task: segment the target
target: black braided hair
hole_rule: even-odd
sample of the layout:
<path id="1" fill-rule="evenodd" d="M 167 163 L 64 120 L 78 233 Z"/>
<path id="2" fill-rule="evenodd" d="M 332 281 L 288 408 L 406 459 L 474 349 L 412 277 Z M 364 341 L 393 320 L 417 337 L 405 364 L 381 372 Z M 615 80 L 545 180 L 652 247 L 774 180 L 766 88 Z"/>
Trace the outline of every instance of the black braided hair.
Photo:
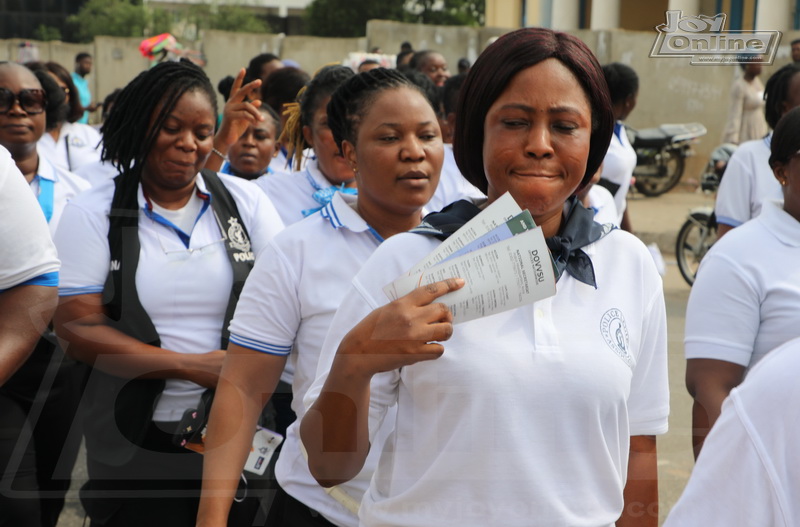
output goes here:
<path id="1" fill-rule="evenodd" d="M 796 73 L 800 73 L 800 65 L 794 63 L 790 63 L 777 70 L 768 80 L 765 86 L 764 97 L 765 101 L 765 117 L 767 122 L 771 129 L 775 129 L 785 110 L 784 104 L 788 99 L 792 79 Z M 787 111 L 792 108 L 786 108 Z"/>
<path id="2" fill-rule="evenodd" d="M 126 180 L 130 190 L 136 191 L 142 167 L 151 148 L 160 132 L 167 117 L 174 108 L 181 96 L 190 91 L 200 91 L 207 95 L 209 101 L 213 108 L 213 114 L 217 114 L 216 98 L 213 87 L 203 70 L 189 61 L 183 60 L 179 62 L 163 62 L 141 73 L 122 89 L 117 98 L 114 107 L 101 129 L 104 138 L 102 160 L 111 162 Z"/>
<path id="3" fill-rule="evenodd" d="M 356 75 L 340 86 L 333 94 L 327 109 L 328 123 L 334 138 L 341 151 L 342 143 L 345 139 L 355 145 L 358 125 L 363 118 L 371 102 L 384 90 L 405 87 L 416 90 L 430 103 L 425 93 L 403 74 L 393 69 L 378 68 Z M 436 109 L 431 105 L 435 114 Z"/>
<path id="4" fill-rule="evenodd" d="M 622 103 L 629 97 L 638 93 L 639 87 L 639 79 L 634 69 L 622 63 L 610 63 L 602 67 L 603 73 L 607 83 L 612 104 L 617 104 Z"/>

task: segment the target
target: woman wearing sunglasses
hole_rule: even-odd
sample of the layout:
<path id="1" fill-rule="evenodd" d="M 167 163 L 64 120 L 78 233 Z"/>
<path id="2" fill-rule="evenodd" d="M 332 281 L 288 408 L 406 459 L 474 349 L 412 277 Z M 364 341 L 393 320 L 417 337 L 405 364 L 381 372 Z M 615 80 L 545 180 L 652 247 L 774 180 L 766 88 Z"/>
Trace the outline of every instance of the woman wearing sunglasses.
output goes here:
<path id="1" fill-rule="evenodd" d="M 0 498 L 0 525 L 40 526 L 45 525 L 55 526 L 70 482 L 70 473 L 80 444 L 80 430 L 70 432 L 79 400 L 83 369 L 73 361 L 66 360 L 52 333 L 49 329 L 39 341 L 31 356 L 23 365 L 0 389 L 0 406 L 6 417 L 4 424 L 7 430 L 18 430 L 18 435 L 0 437 L 0 466 L 13 472 L 12 489 L 31 491 L 18 499 Z M 79 177 L 55 166 L 38 151 L 37 143 L 44 134 L 49 110 L 62 102 L 56 82 L 45 73 L 38 76 L 25 67 L 3 62 L 0 66 L 0 144 L 7 149 L 36 197 L 53 234 L 58 224 L 66 203 L 90 185 Z M 23 458 L 17 466 L 4 464 L 17 446 L 24 448 Z M 43 385 L 49 366 L 56 376 Z M 24 445 L 17 445 L 19 437 L 31 437 Z M 56 467 L 59 463 L 65 468 L 56 474 Z"/>

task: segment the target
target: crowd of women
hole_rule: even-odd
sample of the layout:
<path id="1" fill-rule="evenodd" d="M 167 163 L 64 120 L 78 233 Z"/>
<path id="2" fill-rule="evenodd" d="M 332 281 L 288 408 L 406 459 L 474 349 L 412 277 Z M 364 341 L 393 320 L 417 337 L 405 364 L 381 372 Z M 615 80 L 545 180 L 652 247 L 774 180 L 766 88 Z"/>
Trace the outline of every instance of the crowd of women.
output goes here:
<path id="1" fill-rule="evenodd" d="M 649 252 L 630 231 L 624 200 L 633 167 L 623 121 L 634 108 L 640 79 L 624 64 L 601 65 L 576 36 L 531 27 L 505 34 L 483 52 L 468 72 L 451 77 L 442 54 L 429 50 L 403 54 L 398 69 L 325 66 L 312 76 L 270 54 L 259 55 L 221 88 L 226 102 L 220 113 L 213 85 L 199 67 L 187 62 L 165 62 L 141 73 L 119 92 L 94 147 L 63 161 L 56 146 L 81 125 L 69 74 L 57 64 L 0 64 L 0 178 L 26 180 L 37 201 L 19 201 L 44 212 L 61 264 L 52 330 L 40 327 L 14 346 L 0 363 L 0 526 L 56 526 L 81 438 L 85 441 L 89 477 L 79 493 L 91 526 L 275 526 L 658 525 L 657 436 L 666 432 L 669 409 L 665 306 L 661 280 Z M 790 265 L 800 213 L 798 167 L 800 110 L 792 111 L 794 69 L 774 83 L 783 89 L 768 98 L 772 168 L 786 199 L 722 240 L 701 268 L 689 307 L 719 321 L 687 332 L 690 389 L 696 397 L 696 428 L 706 431 L 720 413 L 721 402 L 754 362 L 790 339 L 797 288 Z M 456 326 L 442 298 L 466 285 L 459 276 L 421 287 L 390 303 L 381 289 L 443 243 L 451 233 L 507 193 L 542 227 L 557 279 L 555 296 Z M 21 292 L 53 287 L 53 249 L 46 238 L 39 265 L 24 274 L 3 256 L 0 301 L 25 306 Z M 673 525 L 709 525 L 705 493 L 711 485 L 690 484 Z M 271 461 L 250 461 L 262 437 L 284 438 Z M 192 436 L 207 421 L 200 454 Z M 722 328 L 735 309 L 736 332 Z M 755 451 L 748 466 L 762 471 Z M 701 465 L 712 471 L 725 461 Z"/>

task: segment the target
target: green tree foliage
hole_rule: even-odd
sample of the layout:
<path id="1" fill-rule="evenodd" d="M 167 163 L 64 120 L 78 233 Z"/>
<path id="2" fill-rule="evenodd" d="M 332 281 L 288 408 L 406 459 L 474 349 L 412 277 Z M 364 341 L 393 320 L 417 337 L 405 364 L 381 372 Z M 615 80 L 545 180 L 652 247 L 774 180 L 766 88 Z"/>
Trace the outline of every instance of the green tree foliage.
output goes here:
<path id="1" fill-rule="evenodd" d="M 188 17 L 191 22 L 195 23 L 198 29 L 215 29 L 219 30 L 256 33 L 271 33 L 272 29 L 269 23 L 264 19 L 255 14 L 250 10 L 236 6 L 223 6 L 193 5 Z"/>
<path id="2" fill-rule="evenodd" d="M 62 36 L 61 32 L 58 28 L 44 25 L 45 24 L 40 24 L 34 31 L 34 39 L 42 41 L 47 41 L 62 40 Z"/>
<path id="3" fill-rule="evenodd" d="M 88 0 L 76 14 L 68 17 L 67 22 L 73 31 L 74 38 L 82 42 L 88 42 L 98 35 L 133 37 L 143 36 L 148 21 L 147 12 L 143 6 L 130 0 Z"/>
<path id="4" fill-rule="evenodd" d="M 369 19 L 403 20 L 406 14 L 404 8 L 405 0 L 314 0 L 306 9 L 306 15 L 307 27 L 310 34 L 315 36 L 336 37 L 359 37 L 366 35 L 366 24 Z"/>
<path id="5" fill-rule="evenodd" d="M 406 21 L 437 25 L 456 25 L 479 26 L 483 25 L 485 21 L 485 0 L 411 0 L 408 4 L 408 9 Z"/>
<path id="6" fill-rule="evenodd" d="M 367 20 L 378 19 L 441 25 L 465 25 L 476 26 L 483 25 L 485 20 L 485 0 L 314 0 L 306 9 L 306 19 L 309 33 L 316 36 L 345 37 L 356 37 L 365 35 Z"/>

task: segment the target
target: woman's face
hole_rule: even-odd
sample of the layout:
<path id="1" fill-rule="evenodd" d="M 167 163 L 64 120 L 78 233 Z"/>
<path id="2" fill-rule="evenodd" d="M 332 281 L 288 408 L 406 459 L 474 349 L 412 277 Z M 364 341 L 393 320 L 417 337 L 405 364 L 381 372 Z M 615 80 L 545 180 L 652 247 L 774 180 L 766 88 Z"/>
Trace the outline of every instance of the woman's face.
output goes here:
<path id="1" fill-rule="evenodd" d="M 265 118 L 262 122 L 249 126 L 245 132 L 229 149 L 228 156 L 232 168 L 237 175 L 251 179 L 260 175 L 265 172 L 272 159 L 276 144 L 276 124 L 270 115 L 262 113 Z"/>
<path id="2" fill-rule="evenodd" d="M 424 63 L 420 66 L 420 70 L 432 80 L 437 87 L 442 87 L 447 79 L 451 76 L 445 59 L 440 53 L 432 53 L 426 56 Z"/>
<path id="3" fill-rule="evenodd" d="M 45 132 L 46 116 L 44 111 L 37 113 L 31 113 L 22 108 L 19 99 L 19 95 L 22 90 L 41 90 L 41 96 L 45 96 L 41 85 L 35 75 L 26 68 L 8 65 L 0 67 L 0 87 L 14 94 L 16 99 L 7 112 L 0 114 L 0 144 L 13 151 L 17 147 L 25 145 L 35 145 Z M 24 104 L 30 109 L 30 104 Z M 38 93 L 33 95 L 38 97 Z"/>
<path id="4" fill-rule="evenodd" d="M 213 107 L 207 95 L 203 91 L 195 90 L 183 94 L 167 117 L 146 159 L 142 177 L 143 183 L 165 190 L 177 190 L 194 183 L 195 176 L 203 167 L 213 147 L 213 138 L 215 119 Z M 151 125 L 160 109 L 156 108 L 151 119 Z"/>
<path id="5" fill-rule="evenodd" d="M 563 204 L 575 191 L 584 177 L 591 138 L 591 111 L 590 102 L 575 76 L 557 59 L 548 59 L 517 73 L 503 92 L 491 106 L 485 118 L 483 151 L 484 169 L 488 182 L 488 197 L 492 202 L 508 190 L 521 207 L 530 211 L 538 226 L 550 225 L 550 232 L 555 233 L 560 225 Z"/>
<path id="6" fill-rule="evenodd" d="M 441 133 L 436 116 L 427 100 L 415 89 L 402 87 L 383 91 L 375 98 L 358 126 L 356 146 L 348 141 L 343 141 L 343 149 L 350 165 L 356 169 L 359 192 L 359 207 L 402 215 L 418 212 L 431 198 L 437 187 L 444 156 Z"/>
<path id="7" fill-rule="evenodd" d="M 327 106 L 330 100 L 330 95 L 321 100 L 313 115 L 312 125 L 303 127 L 303 131 L 306 142 L 311 144 L 317 159 L 318 166 L 323 175 L 334 185 L 338 185 L 342 183 L 351 181 L 354 177 L 353 171 L 340 153 L 328 124 L 327 117 Z"/>

